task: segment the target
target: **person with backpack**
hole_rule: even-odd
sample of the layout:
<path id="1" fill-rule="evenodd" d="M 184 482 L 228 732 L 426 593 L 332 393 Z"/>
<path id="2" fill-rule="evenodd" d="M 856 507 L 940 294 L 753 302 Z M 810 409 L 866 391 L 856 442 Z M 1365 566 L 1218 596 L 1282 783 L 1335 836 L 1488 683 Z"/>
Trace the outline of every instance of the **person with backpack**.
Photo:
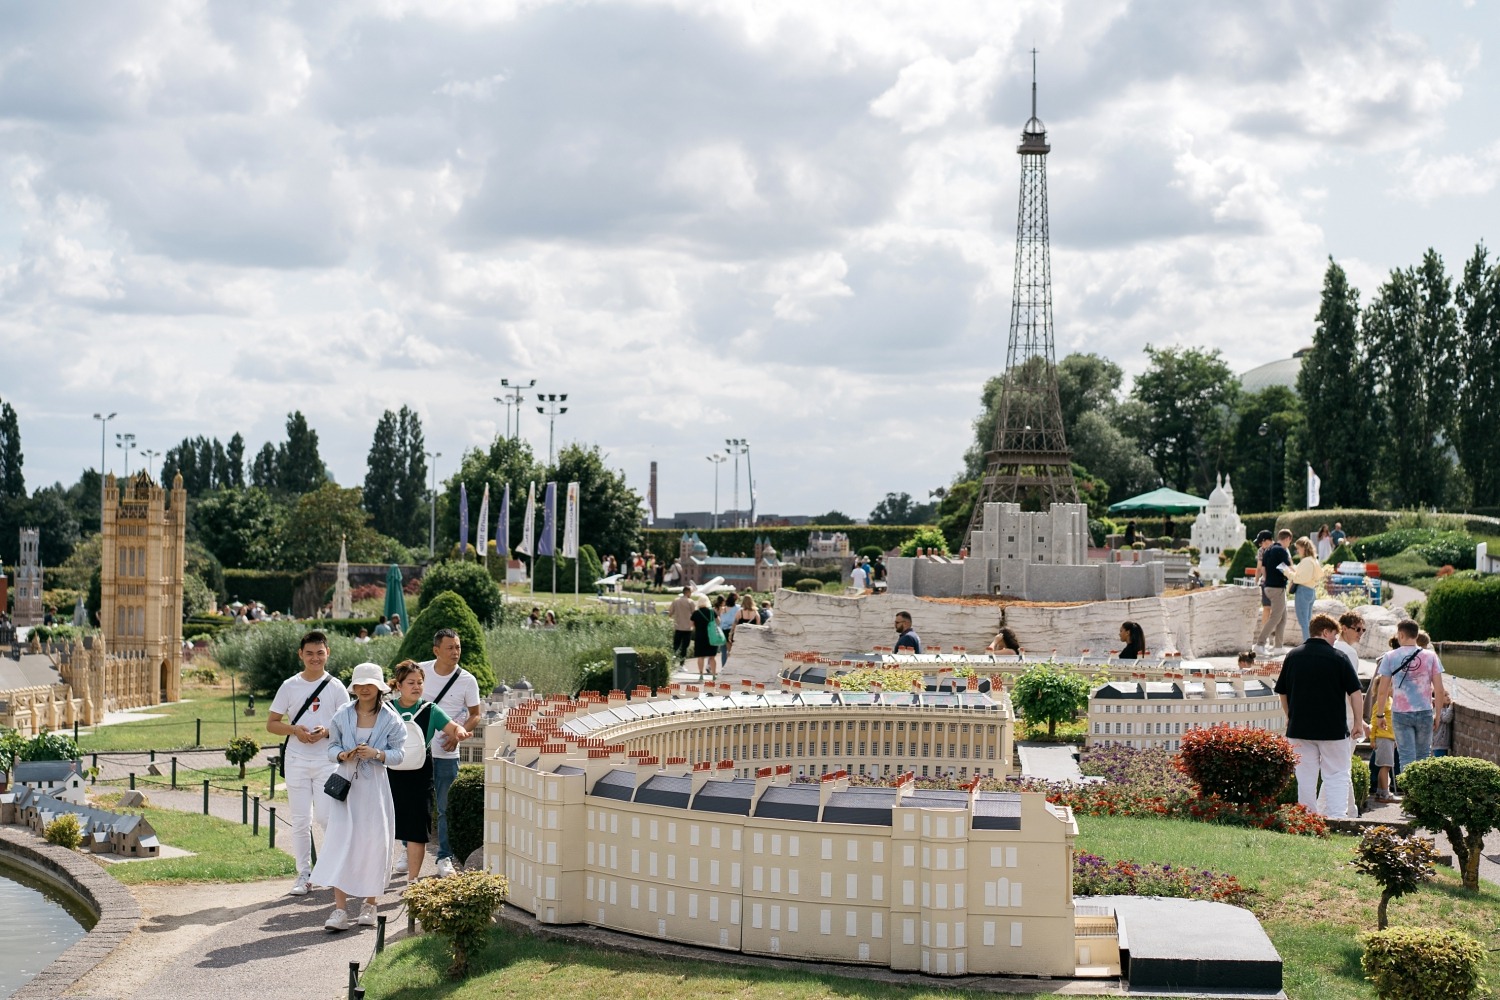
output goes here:
<path id="1" fill-rule="evenodd" d="M 267 732 L 284 737 L 281 752 L 281 768 L 291 815 L 288 849 L 297 863 L 297 877 L 288 893 L 295 896 L 305 896 L 310 890 L 312 827 L 315 814 L 318 826 L 326 828 L 334 803 L 324 793 L 324 783 L 336 768 L 326 755 L 330 724 L 337 711 L 350 700 L 344 685 L 325 670 L 330 651 L 326 634 L 312 629 L 301 636 L 297 654 L 303 670 L 282 683 L 272 701 L 266 724 Z"/>
<path id="2" fill-rule="evenodd" d="M 481 712 L 481 702 L 478 683 L 473 674 L 459 666 L 463 646 L 458 634 L 453 628 L 440 628 L 433 635 L 433 659 L 419 664 L 426 672 L 427 681 L 439 692 L 431 699 L 452 720 L 457 721 L 463 737 L 456 738 L 447 733 L 439 733 L 430 745 L 437 816 L 438 851 L 436 871 L 441 878 L 454 874 L 453 852 L 450 844 L 447 812 L 448 792 L 458 773 L 458 743 L 472 735 L 479 723 Z M 404 854 L 397 862 L 396 874 L 405 873 L 408 861 Z"/>
<path id="3" fill-rule="evenodd" d="M 395 668 L 393 679 L 396 696 L 391 705 L 406 725 L 407 734 L 401 766 L 387 766 L 386 773 L 393 800 L 396 839 L 405 845 L 406 868 L 409 882 L 419 877 L 429 839 L 430 801 L 433 785 L 433 761 L 427 750 L 436 735 L 441 733 L 457 741 L 469 738 L 468 732 L 451 720 L 442 708 L 422 698 L 426 671 L 414 661 L 406 659 Z"/>
<path id="4" fill-rule="evenodd" d="M 1397 625 L 1398 646 L 1380 658 L 1376 679 L 1376 704 L 1384 704 L 1389 697 L 1392 707 L 1392 723 L 1401 768 L 1430 756 L 1434 731 L 1440 724 L 1442 711 L 1448 699 L 1442 682 L 1443 668 L 1436 654 L 1418 644 L 1419 626 L 1414 620 L 1404 620 Z"/>

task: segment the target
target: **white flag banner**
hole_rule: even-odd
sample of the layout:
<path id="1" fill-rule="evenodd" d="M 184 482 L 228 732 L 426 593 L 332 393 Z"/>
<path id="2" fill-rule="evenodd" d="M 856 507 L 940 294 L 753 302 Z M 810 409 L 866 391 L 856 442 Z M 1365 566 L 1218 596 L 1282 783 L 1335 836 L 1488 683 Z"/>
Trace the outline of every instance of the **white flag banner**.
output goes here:
<path id="1" fill-rule="evenodd" d="M 531 482 L 528 488 L 528 496 L 522 531 L 522 537 L 515 551 L 529 556 L 533 554 L 534 542 L 535 496 L 535 483 Z"/>
<path id="2" fill-rule="evenodd" d="M 489 561 L 489 483 L 485 483 L 484 488 L 484 497 L 478 504 L 478 540 L 474 542 L 478 547 L 478 558 Z"/>
<path id="3" fill-rule="evenodd" d="M 1312 466 L 1308 463 L 1307 470 L 1306 505 L 1309 509 L 1318 507 L 1320 503 L 1320 494 L 1321 480 L 1314 471 Z"/>
<path id="4" fill-rule="evenodd" d="M 565 510 L 565 517 L 562 548 L 562 556 L 577 559 L 579 552 L 579 482 L 570 482 L 567 487 Z"/>

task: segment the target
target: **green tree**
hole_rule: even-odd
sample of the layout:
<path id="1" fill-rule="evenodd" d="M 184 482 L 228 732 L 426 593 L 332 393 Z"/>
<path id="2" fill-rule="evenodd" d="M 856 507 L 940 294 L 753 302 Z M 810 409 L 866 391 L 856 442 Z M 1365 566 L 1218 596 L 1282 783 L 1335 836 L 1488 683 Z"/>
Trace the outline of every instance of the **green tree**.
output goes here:
<path id="1" fill-rule="evenodd" d="M 209 551 L 225 566 L 246 569 L 270 569 L 282 566 L 280 546 L 283 524 L 288 512 L 287 506 L 267 490 L 257 486 L 247 488 L 218 490 L 202 498 L 192 507 L 192 518 L 198 537 Z"/>
<path id="2" fill-rule="evenodd" d="M 487 658 L 484 633 L 475 614 L 458 594 L 448 591 L 438 595 L 429 602 L 424 599 L 422 609 L 406 631 L 399 649 L 386 666 L 390 669 L 406 659 L 421 661 L 432 659 L 433 636 L 440 628 L 452 628 L 458 633 L 462 648 L 460 665 L 473 674 L 483 695 L 495 687 L 495 676 Z"/>
<path id="3" fill-rule="evenodd" d="M 319 453 L 317 432 L 311 429 L 300 410 L 288 414 L 286 424 L 287 440 L 276 448 L 277 485 L 282 491 L 293 494 L 306 494 L 318 489 L 331 480 Z"/>
<path id="4" fill-rule="evenodd" d="M 603 576 L 602 564 L 593 547 L 586 543 L 580 545 L 576 576 L 581 592 L 587 593 L 593 589 L 594 582 Z M 539 555 L 532 566 L 532 578 L 536 592 L 553 592 L 552 573 L 553 558 Z M 575 578 L 575 559 L 557 556 L 557 592 L 566 593 L 573 589 Z"/>
<path id="5" fill-rule="evenodd" d="M 967 543 L 966 535 L 978 494 L 979 479 L 960 480 L 949 486 L 939 503 L 936 518 L 937 526 L 944 536 L 949 552 L 956 552 Z"/>
<path id="6" fill-rule="evenodd" d="M 1237 508 L 1241 511 L 1269 512 L 1301 507 L 1304 499 L 1305 469 L 1295 456 L 1298 442 L 1306 436 L 1299 434 L 1304 425 L 1303 410 L 1298 395 L 1285 386 L 1270 386 L 1260 392 L 1240 395 L 1235 404 L 1235 428 L 1231 456 L 1223 471 L 1231 472 Z"/>
<path id="7" fill-rule="evenodd" d="M 1238 392 L 1238 383 L 1217 349 L 1208 352 L 1198 348 L 1157 348 L 1147 345 L 1148 368 L 1136 378 L 1131 394 L 1145 406 L 1145 426 L 1140 441 L 1165 484 L 1173 488 L 1204 493 L 1211 488 L 1216 471 L 1222 468 L 1230 437 L 1231 410 Z"/>
<path id="8" fill-rule="evenodd" d="M 1416 761 L 1402 769 L 1403 809 L 1413 817 L 1421 828 L 1444 832 L 1454 852 L 1465 888 L 1477 892 L 1479 888 L 1479 868 L 1486 833 L 1500 828 L 1500 765 L 1476 758 L 1446 756 Z"/>
<path id="9" fill-rule="evenodd" d="M 575 481 L 579 483 L 579 542 L 593 545 L 596 551 L 615 555 L 623 561 L 638 544 L 638 534 L 643 514 L 642 497 L 628 485 L 623 472 L 607 468 L 600 447 L 573 443 L 559 449 L 555 467 L 549 471 L 548 480 L 558 482 L 557 529 L 559 533 L 559 552 L 566 484 Z"/>
<path id="10" fill-rule="evenodd" d="M 57 566 L 67 559 L 80 539 L 79 527 L 72 508 L 68 501 L 66 489 L 60 483 L 38 489 L 30 499 L 20 504 L 23 526 L 40 528 L 39 545 L 39 556 L 44 566 Z M 13 542 L 18 545 L 18 534 L 11 532 Z"/>
<path id="11" fill-rule="evenodd" d="M 1078 711 L 1087 706 L 1090 685 L 1086 678 L 1066 667 L 1047 663 L 1039 663 L 1027 668 L 1016 680 L 1012 692 L 1013 703 L 1028 727 L 1046 723 L 1049 738 L 1055 738 L 1057 722 L 1071 721 Z"/>
<path id="12" fill-rule="evenodd" d="M 223 484 L 232 488 L 242 488 L 246 486 L 245 473 L 245 442 L 243 436 L 237 431 L 231 438 L 226 449 L 229 481 Z"/>
<path id="13" fill-rule="evenodd" d="M 905 556 L 914 556 L 918 547 L 927 550 L 936 550 L 942 554 L 947 554 L 949 550 L 944 536 L 938 528 L 931 526 L 925 526 L 917 529 L 917 531 L 903 542 L 900 547 L 900 555 Z"/>
<path id="14" fill-rule="evenodd" d="M 277 450 L 274 444 L 267 442 L 261 448 L 252 462 L 250 472 L 250 481 L 252 485 L 268 490 L 277 488 L 279 479 Z"/>
<path id="15" fill-rule="evenodd" d="M 1500 504 L 1500 434 L 1495 433 L 1500 424 L 1500 264 L 1490 265 L 1484 245 L 1480 243 L 1466 264 L 1454 293 L 1459 323 L 1461 372 L 1459 389 L 1454 397 L 1453 443 L 1472 486 L 1473 502 L 1480 507 Z"/>
<path id="16" fill-rule="evenodd" d="M 1089 410 L 1080 414 L 1069 433 L 1068 441 L 1075 462 L 1109 485 L 1109 495 L 1117 499 L 1124 499 L 1155 488 L 1161 483 L 1155 467 L 1141 449 L 1137 441 L 1122 431 L 1115 421 L 1106 411 Z"/>
<path id="17" fill-rule="evenodd" d="M 66 499 L 82 535 L 94 534 L 100 531 L 101 475 L 95 470 L 90 468 L 82 471 L 77 482 L 67 490 Z"/>
<path id="18" fill-rule="evenodd" d="M 428 529 L 425 444 L 419 415 L 404 405 L 399 412 L 386 410 L 378 421 L 367 460 L 367 471 L 364 484 L 364 501 L 372 516 L 375 529 L 412 546 L 426 541 Z"/>
<path id="19" fill-rule="evenodd" d="M 1360 329 L 1359 291 L 1351 286 L 1343 269 L 1330 258 L 1326 271 L 1311 352 L 1304 355 L 1297 381 L 1297 394 L 1302 402 L 1306 431 L 1300 438 L 1304 459 L 1312 464 L 1322 481 L 1323 503 L 1330 506 L 1365 507 L 1370 503 L 1370 487 L 1379 453 L 1373 446 L 1376 379 L 1366 360 Z M 1281 506 L 1247 506 L 1241 501 L 1239 509 L 1278 510 Z M 1239 435 L 1242 439 L 1245 429 L 1242 421 Z"/>
<path id="20" fill-rule="evenodd" d="M 1384 931 L 1388 924 L 1388 905 L 1391 899 L 1415 891 L 1435 874 L 1433 863 L 1438 857 L 1432 839 L 1414 835 L 1406 838 L 1387 825 L 1364 829 L 1352 867 L 1374 877 L 1383 889 L 1377 912 L 1377 928 Z"/>
<path id="21" fill-rule="evenodd" d="M 300 496 L 283 523 L 280 542 L 282 567 L 294 570 L 306 569 L 320 562 L 333 562 L 338 559 L 340 538 L 346 539 L 349 559 L 354 562 L 380 562 L 392 557 L 401 558 L 405 553 L 392 551 L 391 540 L 380 535 L 369 524 L 369 515 L 361 505 L 359 488 L 344 489 L 333 483 L 325 483 L 317 489 Z"/>
<path id="22" fill-rule="evenodd" d="M 457 472 L 444 483 L 444 495 L 439 506 L 438 523 L 439 552 L 457 543 L 459 521 L 458 508 L 460 484 L 466 485 L 471 506 L 470 517 L 474 517 L 485 486 L 490 486 L 492 517 L 497 517 L 505 486 L 511 485 L 510 522 L 510 542 L 512 546 L 520 543 L 528 483 L 538 483 L 538 510 L 542 501 L 542 486 L 547 472 L 536 460 L 528 442 L 497 436 L 488 449 L 474 448 L 463 455 Z M 471 519 L 469 543 L 473 546 L 477 537 L 476 525 Z M 495 526 L 491 524 L 489 534 L 495 536 Z"/>
<path id="23" fill-rule="evenodd" d="M 225 752 L 226 759 L 232 765 L 239 765 L 239 777 L 242 781 L 246 776 L 246 765 L 260 752 L 260 747 L 254 738 L 247 736 L 233 738 L 228 742 Z"/>
<path id="24" fill-rule="evenodd" d="M 23 472 L 24 459 L 16 411 L 10 404 L 0 401 L 0 501 L 26 498 L 26 491 Z"/>
<path id="25" fill-rule="evenodd" d="M 1419 268 L 1393 272 L 1363 315 L 1362 328 L 1377 379 L 1385 426 L 1398 434 L 1383 434 L 1386 444 L 1379 462 L 1375 500 L 1394 507 L 1443 506 L 1453 471 L 1447 438 L 1459 379 L 1459 332 L 1452 291 L 1439 254 L 1429 249 Z"/>
<path id="26" fill-rule="evenodd" d="M 935 517 L 937 510 L 937 503 L 918 504 L 907 492 L 890 492 L 871 510 L 868 523 L 884 525 L 914 525 L 927 523 Z"/>
<path id="27" fill-rule="evenodd" d="M 160 472 L 162 482 L 171 483 L 174 476 L 180 474 L 183 478 L 183 486 L 190 497 L 197 497 L 232 485 L 232 471 L 226 450 L 219 440 L 200 436 L 193 438 L 186 438 L 165 453 Z"/>
<path id="28" fill-rule="evenodd" d="M 1123 380 L 1123 370 L 1112 361 L 1093 353 L 1072 353 L 1058 361 L 1056 368 L 1063 424 L 1068 442 L 1072 444 L 1075 427 L 1085 414 L 1110 414 L 1118 404 L 1118 396 Z"/>
<path id="29" fill-rule="evenodd" d="M 489 573 L 475 561 L 450 562 L 438 563 L 429 568 L 422 580 L 420 603 L 424 608 L 441 594 L 447 592 L 456 593 L 474 613 L 482 625 L 487 628 L 499 625 L 503 619 L 504 603 L 500 589 Z"/>
<path id="30" fill-rule="evenodd" d="M 853 518 L 836 509 L 816 516 L 812 520 L 812 524 L 824 526 L 852 525 L 856 523 Z"/>
<path id="31" fill-rule="evenodd" d="M 363 485 L 362 495 L 364 506 L 371 516 L 373 527 L 382 533 L 395 535 L 394 527 L 408 512 L 401 508 L 397 485 L 397 473 L 394 460 L 397 448 L 397 418 L 394 411 L 386 409 L 377 422 L 367 460 L 367 469 Z"/>

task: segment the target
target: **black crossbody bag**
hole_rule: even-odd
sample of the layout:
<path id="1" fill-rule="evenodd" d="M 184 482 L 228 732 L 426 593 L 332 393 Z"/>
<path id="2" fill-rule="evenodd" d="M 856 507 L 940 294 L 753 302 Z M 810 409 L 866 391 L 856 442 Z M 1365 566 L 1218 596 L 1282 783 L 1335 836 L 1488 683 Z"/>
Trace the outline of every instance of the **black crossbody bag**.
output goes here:
<path id="1" fill-rule="evenodd" d="M 293 718 L 289 725 L 295 727 L 302 717 L 310 708 L 331 678 L 327 675 L 307 699 Z M 280 748 L 282 773 L 285 774 L 288 747 L 291 736 L 287 736 L 283 741 Z"/>

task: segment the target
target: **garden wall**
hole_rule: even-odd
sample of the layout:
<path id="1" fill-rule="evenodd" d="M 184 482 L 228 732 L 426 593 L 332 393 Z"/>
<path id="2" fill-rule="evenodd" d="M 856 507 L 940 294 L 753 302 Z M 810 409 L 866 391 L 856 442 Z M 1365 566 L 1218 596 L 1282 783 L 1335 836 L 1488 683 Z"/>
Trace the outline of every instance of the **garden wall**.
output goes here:
<path id="1" fill-rule="evenodd" d="M 737 632 L 727 674 L 765 681 L 774 680 L 786 652 L 811 650 L 831 654 L 868 651 L 875 645 L 892 646 L 895 638 L 894 612 L 907 609 L 924 644 L 982 650 L 994 638 L 1002 613 L 1024 648 L 1044 658 L 1055 648 L 1061 656 L 1075 656 L 1085 647 L 1098 651 L 1119 648 L 1118 632 L 1121 621 L 1134 620 L 1142 624 L 1150 651 L 1175 647 L 1188 657 L 1227 655 L 1246 647 L 1259 614 L 1259 594 L 1254 588 L 1220 587 L 1174 597 L 1156 597 L 1051 607 L 1018 604 L 966 603 L 885 594 L 849 597 L 778 590 L 774 617 L 768 626 L 742 626 Z"/>
<path id="2" fill-rule="evenodd" d="M 1477 757 L 1500 764 L 1500 691 L 1483 683 L 1445 675 L 1445 689 L 1453 700 L 1455 709 L 1452 733 L 1451 753 L 1457 756 Z"/>

